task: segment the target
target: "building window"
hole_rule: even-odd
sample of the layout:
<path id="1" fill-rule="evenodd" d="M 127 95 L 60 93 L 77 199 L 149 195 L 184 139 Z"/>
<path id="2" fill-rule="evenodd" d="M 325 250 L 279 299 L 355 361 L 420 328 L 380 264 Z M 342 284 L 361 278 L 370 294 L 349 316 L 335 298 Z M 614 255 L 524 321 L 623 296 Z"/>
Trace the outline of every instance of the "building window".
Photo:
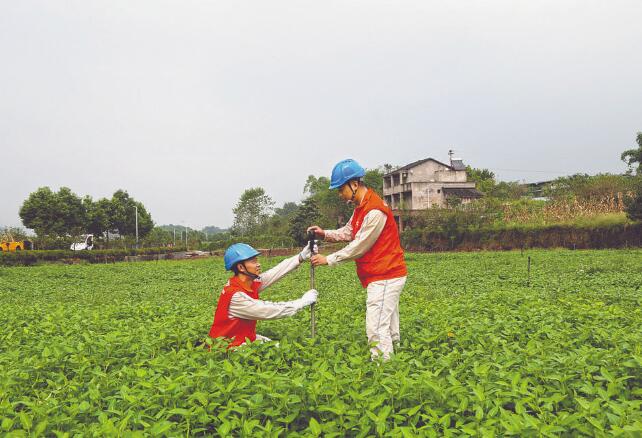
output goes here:
<path id="1" fill-rule="evenodd" d="M 437 193 L 441 193 L 441 190 L 439 189 L 437 189 Z"/>

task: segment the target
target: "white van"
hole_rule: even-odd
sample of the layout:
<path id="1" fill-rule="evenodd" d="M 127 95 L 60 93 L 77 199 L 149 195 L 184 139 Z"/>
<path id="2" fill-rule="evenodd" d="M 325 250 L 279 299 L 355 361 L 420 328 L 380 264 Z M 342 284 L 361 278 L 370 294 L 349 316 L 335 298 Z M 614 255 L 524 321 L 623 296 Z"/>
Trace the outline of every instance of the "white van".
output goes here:
<path id="1" fill-rule="evenodd" d="M 72 243 L 70 247 L 70 249 L 75 251 L 80 250 L 89 250 L 93 249 L 94 244 L 93 241 L 93 234 L 82 235 L 83 240 L 79 242 Z"/>

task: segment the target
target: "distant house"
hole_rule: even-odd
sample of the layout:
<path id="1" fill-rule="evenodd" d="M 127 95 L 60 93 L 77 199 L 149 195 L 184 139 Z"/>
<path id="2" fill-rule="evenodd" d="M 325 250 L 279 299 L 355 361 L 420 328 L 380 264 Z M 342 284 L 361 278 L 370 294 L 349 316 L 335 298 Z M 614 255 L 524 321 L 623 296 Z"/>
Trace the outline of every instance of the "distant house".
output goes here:
<path id="1" fill-rule="evenodd" d="M 401 213 L 412 215 L 419 211 L 435 207 L 447 207 L 450 202 L 455 199 L 464 204 L 482 197 L 482 193 L 477 190 L 475 183 L 467 181 L 466 167 L 460 159 L 451 159 L 449 165 L 432 158 L 426 158 L 401 167 L 384 175 L 383 180 L 383 192 L 385 202 L 391 207 L 400 230 L 404 229 Z"/>

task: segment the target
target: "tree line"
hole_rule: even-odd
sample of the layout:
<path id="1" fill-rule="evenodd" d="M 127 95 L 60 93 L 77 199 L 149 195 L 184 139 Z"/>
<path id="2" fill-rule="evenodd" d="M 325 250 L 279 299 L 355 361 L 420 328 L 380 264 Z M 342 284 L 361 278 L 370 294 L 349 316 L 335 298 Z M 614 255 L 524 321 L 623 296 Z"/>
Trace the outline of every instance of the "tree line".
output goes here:
<path id="1" fill-rule="evenodd" d="M 94 201 L 91 196 L 80 197 L 67 187 L 61 187 L 57 192 L 48 187 L 40 187 L 29 195 L 20 208 L 19 215 L 24 226 L 33 230 L 40 241 L 62 239 L 69 237 L 73 238 L 85 234 L 100 236 L 112 234 L 124 237 L 131 237 L 136 235 L 136 208 L 138 216 L 138 233 L 141 238 L 146 236 L 154 227 L 154 223 L 150 214 L 142 203 L 137 201 L 124 190 L 118 190 L 109 198 L 101 198 Z"/>
<path id="2" fill-rule="evenodd" d="M 231 240 L 240 238 L 269 245 L 303 245 L 306 238 L 306 230 L 309 225 L 316 224 L 328 228 L 336 228 L 346 223 L 352 213 L 352 208 L 340 199 L 334 190 L 329 190 L 330 180 L 324 176 L 319 177 L 309 175 L 303 187 L 304 200 L 299 203 L 285 202 L 281 208 L 275 208 L 275 203 L 262 187 L 256 187 L 245 190 L 233 210 L 234 216 L 234 222 L 229 234 Z M 382 168 L 368 169 L 364 178 L 364 183 L 382 195 L 383 185 L 383 176 L 387 168 L 382 166 Z"/>
<path id="3" fill-rule="evenodd" d="M 301 202 L 286 202 L 279 208 L 263 187 L 253 187 L 244 191 L 233 209 L 234 223 L 228 231 L 213 226 L 200 231 L 172 225 L 157 227 L 143 204 L 133 198 L 125 190 L 117 190 L 111 197 L 94 200 L 89 196 L 80 197 L 64 186 L 55 192 L 48 187 L 42 187 L 30 194 L 19 211 L 24 226 L 34 230 L 39 239 L 56 239 L 84 234 L 107 237 L 111 234 L 126 238 L 135 236 L 135 210 L 137 206 L 139 236 L 145 246 L 159 246 L 188 241 L 189 248 L 218 249 L 240 239 L 262 246 L 291 246 L 304 244 L 306 237 L 305 229 L 313 223 L 325 228 L 336 228 L 346 224 L 352 213 L 352 207 L 341 201 L 334 190 L 329 189 L 329 177 L 309 175 L 303 186 Z M 467 167 L 468 180 L 476 182 L 477 189 L 484 194 L 484 198 L 467 205 L 453 203 L 450 208 L 428 209 L 426 213 L 406 222 L 416 228 L 447 229 L 457 233 L 459 229 L 502 223 L 508 206 L 518 211 L 542 207 L 542 201 L 536 202 L 530 200 L 529 187 L 515 182 L 498 181 L 491 170 Z M 642 220 L 642 133 L 638 133 L 636 139 L 638 147 L 624 151 L 620 157 L 629 167 L 624 175 L 604 174 L 592 175 L 580 174 L 558 178 L 546 185 L 540 194 L 556 202 L 565 198 L 589 201 L 620 193 L 626 193 L 626 211 L 630 220 Z M 385 164 L 378 168 L 367 170 L 364 183 L 381 195 L 383 190 L 383 175 L 396 169 L 393 165 Z"/>
<path id="4" fill-rule="evenodd" d="M 596 175 L 579 174 L 558 178 L 545 185 L 539 196 L 550 201 L 535 201 L 531 199 L 537 195 L 526 185 L 515 182 L 498 181 L 494 173 L 488 169 L 467 167 L 468 181 L 474 181 L 483 198 L 466 205 L 451 200 L 449 208 L 432 208 L 406 222 L 416 228 L 444 229 L 453 234 L 470 227 L 501 226 L 505 219 L 507 210 L 522 211 L 543 209 L 547 205 L 570 200 L 586 203 L 602 200 L 612 196 L 622 196 L 626 205 L 627 216 L 632 221 L 642 220 L 642 133 L 638 133 L 636 139 L 638 147 L 623 151 L 621 158 L 627 165 L 627 172 L 622 175 L 604 173 Z M 279 246 L 285 243 L 301 245 L 305 242 L 305 229 L 312 224 L 317 224 L 324 228 L 336 228 L 345 224 L 352 213 L 352 208 L 339 199 L 335 191 L 329 189 L 328 177 L 309 175 L 303 187 L 304 198 L 300 203 L 286 202 L 281 208 L 275 208 L 275 203 L 262 187 L 254 187 L 244 191 L 233 210 L 235 219 L 229 234 L 219 236 L 222 242 L 243 239 L 267 246 Z M 382 195 L 383 185 L 383 175 L 394 170 L 394 166 L 386 164 L 378 168 L 368 170 L 364 179 L 366 185 Z M 530 217 L 539 217 L 536 213 Z"/>

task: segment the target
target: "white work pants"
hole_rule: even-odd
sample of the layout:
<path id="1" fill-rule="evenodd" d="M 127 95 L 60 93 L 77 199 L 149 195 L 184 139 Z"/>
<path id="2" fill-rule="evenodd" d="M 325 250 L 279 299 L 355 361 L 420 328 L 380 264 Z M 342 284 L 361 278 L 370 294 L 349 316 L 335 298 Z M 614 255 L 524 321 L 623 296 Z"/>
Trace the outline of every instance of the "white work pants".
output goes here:
<path id="1" fill-rule="evenodd" d="M 385 360 L 389 359 L 393 349 L 393 341 L 400 341 L 399 322 L 399 298 L 406 281 L 406 276 L 393 279 L 377 281 L 370 283 L 367 287 L 366 318 L 366 332 L 369 343 L 374 343 L 377 345 L 371 348 L 371 354 L 373 359 L 377 357 L 381 354 Z"/>

